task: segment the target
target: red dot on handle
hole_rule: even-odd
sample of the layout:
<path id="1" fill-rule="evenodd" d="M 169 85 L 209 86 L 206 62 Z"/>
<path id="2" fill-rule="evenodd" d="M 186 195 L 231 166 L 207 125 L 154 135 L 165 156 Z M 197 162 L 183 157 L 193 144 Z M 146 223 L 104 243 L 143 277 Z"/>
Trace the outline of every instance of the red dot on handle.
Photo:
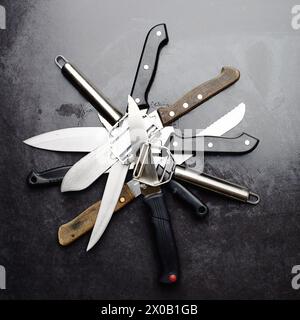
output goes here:
<path id="1" fill-rule="evenodd" d="M 172 274 L 168 276 L 169 281 L 173 283 L 177 281 L 177 276 L 174 274 Z"/>

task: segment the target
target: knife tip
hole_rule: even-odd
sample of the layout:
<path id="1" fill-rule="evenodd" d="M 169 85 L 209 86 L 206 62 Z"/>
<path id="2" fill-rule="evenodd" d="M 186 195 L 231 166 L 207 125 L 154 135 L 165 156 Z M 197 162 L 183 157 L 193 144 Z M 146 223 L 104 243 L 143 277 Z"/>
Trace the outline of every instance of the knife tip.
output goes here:
<path id="1" fill-rule="evenodd" d="M 88 252 L 94 247 L 94 243 L 89 242 L 87 248 L 86 247 L 86 252 Z"/>
<path id="2" fill-rule="evenodd" d="M 27 140 L 23 140 L 23 143 L 30 146 L 31 144 L 30 143 L 30 139 L 25 139 Z"/>
<path id="3" fill-rule="evenodd" d="M 239 106 L 244 109 L 246 108 L 246 106 L 244 102 L 242 102 L 242 104 L 241 102 Z"/>

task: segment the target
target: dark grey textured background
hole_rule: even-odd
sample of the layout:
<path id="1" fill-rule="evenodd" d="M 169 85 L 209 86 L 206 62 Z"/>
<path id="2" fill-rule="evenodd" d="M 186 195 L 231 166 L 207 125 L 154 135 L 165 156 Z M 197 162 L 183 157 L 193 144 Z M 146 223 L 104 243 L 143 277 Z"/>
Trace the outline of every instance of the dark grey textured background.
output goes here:
<path id="1" fill-rule="evenodd" d="M 7 290 L 0 292 L 0 299 L 16 298 L 101 299 L 118 298 L 160 299 L 265 298 L 300 298 L 300 292 L 291 289 L 291 267 L 300 262 L 299 171 L 299 98 L 300 32 L 291 28 L 291 11 L 294 1 L 173 1 L 148 1 L 134 0 L 128 1 L 9 0 L 0 2 L 7 9 L 7 30 L 0 30 L 0 142 L 1 146 L 0 167 L 0 263 L 7 268 Z M 262 200 L 259 206 L 254 207 L 222 198 L 195 188 L 190 188 L 210 206 L 211 214 L 205 222 L 198 222 L 181 202 L 169 195 L 167 197 L 180 254 L 182 277 L 177 287 L 169 288 L 159 287 L 157 280 L 157 269 L 146 210 L 140 199 L 114 217 L 100 244 L 90 254 L 85 252 L 88 236 L 66 249 L 57 244 L 57 230 L 59 225 L 66 222 L 99 198 L 103 191 L 105 179 L 102 179 L 85 192 L 62 195 L 56 186 L 48 189 L 30 190 L 25 183 L 26 176 L 33 166 L 40 170 L 60 165 L 71 164 L 81 156 L 35 150 L 22 144 L 22 140 L 40 133 L 66 127 L 99 125 L 95 113 L 65 80 L 52 61 L 57 54 L 62 54 L 78 65 L 115 104 L 125 107 L 127 94 L 130 90 L 145 36 L 150 27 L 161 22 L 167 22 L 170 44 L 163 50 L 156 79 L 150 94 L 150 103 L 172 103 L 188 90 L 218 74 L 223 65 L 231 65 L 241 70 L 240 81 L 179 121 L 181 127 L 203 128 L 241 102 L 245 101 L 247 108 L 245 120 L 229 134 L 234 135 L 245 131 L 261 139 L 260 145 L 253 153 L 239 157 L 208 157 L 206 164 L 206 171 L 244 185 L 260 193 Z"/>

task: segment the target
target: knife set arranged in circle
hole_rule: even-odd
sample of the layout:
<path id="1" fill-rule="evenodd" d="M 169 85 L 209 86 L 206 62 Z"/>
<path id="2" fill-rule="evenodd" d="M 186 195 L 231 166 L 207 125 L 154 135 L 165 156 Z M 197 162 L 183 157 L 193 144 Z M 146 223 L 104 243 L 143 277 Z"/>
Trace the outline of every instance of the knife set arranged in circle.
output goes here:
<path id="1" fill-rule="evenodd" d="M 245 113 L 245 104 L 241 103 L 205 129 L 190 137 L 178 136 L 170 124 L 223 90 L 235 83 L 240 77 L 239 71 L 231 67 L 223 67 L 219 75 L 193 89 L 172 105 L 161 107 L 147 115 L 149 107 L 147 98 L 156 70 L 161 49 L 168 43 L 166 24 L 159 24 L 152 28 L 147 35 L 128 103 L 127 113 L 123 116 L 102 93 L 98 90 L 63 56 L 59 56 L 54 60 L 64 76 L 87 100 L 98 112 L 102 127 L 80 127 L 58 130 L 39 135 L 24 141 L 28 145 L 45 150 L 65 152 L 84 152 L 89 153 L 73 166 L 60 167 L 41 172 L 32 171 L 28 178 L 28 184 L 35 186 L 61 183 L 61 192 L 79 191 L 86 189 L 102 175 L 107 173 L 107 181 L 102 200 L 92 205 L 74 219 L 60 227 L 58 234 L 60 244 L 64 246 L 68 245 L 92 229 L 87 251 L 96 245 L 104 232 L 114 212 L 118 211 L 140 195 L 149 208 L 161 268 L 160 273 L 160 282 L 169 284 L 177 282 L 179 274 L 179 265 L 176 245 L 169 214 L 165 203 L 162 189 L 169 190 L 188 204 L 197 216 L 204 217 L 208 212 L 207 206 L 176 180 L 180 180 L 240 201 L 254 205 L 259 202 L 259 196 L 246 188 L 209 175 L 202 172 L 203 167 L 192 167 L 188 165 L 188 160 L 195 156 L 198 160 L 206 153 L 215 154 L 233 153 L 242 154 L 255 150 L 259 140 L 245 133 L 233 138 L 221 137 L 241 122 Z M 194 152 L 193 147 L 187 149 L 177 148 L 183 145 L 200 145 L 200 152 Z M 130 169 L 131 180 L 125 183 Z"/>

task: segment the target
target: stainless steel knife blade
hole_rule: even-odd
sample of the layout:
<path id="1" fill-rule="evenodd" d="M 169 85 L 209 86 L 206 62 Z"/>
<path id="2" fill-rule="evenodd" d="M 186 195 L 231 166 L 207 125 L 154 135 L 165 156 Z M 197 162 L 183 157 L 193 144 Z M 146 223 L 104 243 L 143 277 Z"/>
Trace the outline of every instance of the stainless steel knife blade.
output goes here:
<path id="1" fill-rule="evenodd" d="M 89 186 L 99 177 L 118 161 L 118 159 L 112 156 L 110 146 L 109 144 L 104 144 L 84 157 L 74 165 L 72 167 L 67 173 L 64 178 L 61 187 L 61 192 L 76 191 L 83 190 Z"/>
<path id="2" fill-rule="evenodd" d="M 94 150 L 108 141 L 108 133 L 106 129 L 102 127 L 76 127 L 72 128 L 69 128 L 57 130 L 38 135 L 28 139 L 23 142 L 30 146 L 51 151 L 68 152 L 90 152 Z"/>
<path id="3" fill-rule="evenodd" d="M 101 204 L 93 230 L 90 239 L 87 249 L 87 251 L 93 248 L 98 241 L 101 237 L 105 230 L 111 218 L 119 198 L 128 170 L 129 166 L 125 165 L 118 161 L 111 169 L 106 184 Z"/>

